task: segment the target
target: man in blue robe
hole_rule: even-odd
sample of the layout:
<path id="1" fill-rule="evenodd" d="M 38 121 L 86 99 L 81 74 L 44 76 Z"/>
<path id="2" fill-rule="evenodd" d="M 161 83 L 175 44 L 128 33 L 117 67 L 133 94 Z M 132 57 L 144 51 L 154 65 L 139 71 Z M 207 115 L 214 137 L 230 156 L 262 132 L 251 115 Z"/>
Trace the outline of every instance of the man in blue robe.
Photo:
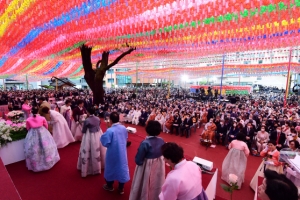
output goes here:
<path id="1" fill-rule="evenodd" d="M 114 191 L 113 184 L 115 180 L 119 182 L 119 193 L 124 195 L 124 184 L 130 180 L 129 171 L 126 148 L 128 135 L 128 131 L 124 126 L 119 123 L 119 114 L 116 112 L 112 112 L 110 115 L 110 122 L 113 125 L 102 135 L 100 140 L 103 146 L 107 147 L 105 162 L 104 179 L 105 177 L 106 183 L 102 188 L 108 191 Z"/>

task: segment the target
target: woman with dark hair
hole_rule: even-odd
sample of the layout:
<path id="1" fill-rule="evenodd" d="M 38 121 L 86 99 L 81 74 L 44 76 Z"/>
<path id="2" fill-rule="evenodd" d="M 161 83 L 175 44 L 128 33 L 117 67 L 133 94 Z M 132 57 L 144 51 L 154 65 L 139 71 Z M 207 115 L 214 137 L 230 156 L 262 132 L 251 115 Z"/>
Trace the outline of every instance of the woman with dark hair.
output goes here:
<path id="1" fill-rule="evenodd" d="M 77 165 L 77 169 L 82 171 L 81 172 L 81 176 L 84 177 L 91 174 L 91 175 L 100 174 L 101 172 L 101 168 L 104 168 L 105 164 L 105 162 L 106 148 L 102 146 L 101 142 L 100 144 L 100 139 L 103 134 L 103 133 L 100 127 L 100 119 L 93 114 L 95 114 L 95 110 L 91 107 L 92 108 L 88 108 L 87 112 L 88 116 L 86 120 L 84 122 L 82 131 L 83 135 L 79 153 L 79 156 Z"/>
<path id="2" fill-rule="evenodd" d="M 283 169 L 281 164 L 279 161 L 279 157 L 280 153 L 277 149 L 276 146 L 276 142 L 274 141 L 270 141 L 267 143 L 267 147 L 259 154 L 263 157 L 265 157 L 264 162 L 265 160 L 264 164 L 266 165 L 266 169 L 268 169 L 276 171 L 278 173 L 283 173 Z"/>
<path id="3" fill-rule="evenodd" d="M 263 125 L 262 124 L 260 132 L 259 130 L 256 137 L 257 142 L 256 140 L 256 142 L 258 154 L 259 155 L 263 149 L 265 149 L 269 140 L 269 135 L 267 131 L 266 133 L 266 126 Z"/>
<path id="4" fill-rule="evenodd" d="M 56 143 L 48 130 L 48 126 L 47 122 L 45 118 L 37 115 L 38 111 L 39 111 L 37 107 L 33 107 L 31 113 L 32 111 L 33 116 L 28 118 L 26 121 L 26 127 L 28 131 L 24 143 L 24 152 L 26 161 L 26 165 L 28 169 L 35 172 L 44 171 L 49 169 L 53 167 L 60 159 L 57 149 Z"/>
<path id="5" fill-rule="evenodd" d="M 24 100 L 24 102 L 22 106 L 22 110 L 24 113 L 24 120 L 25 120 L 30 116 L 30 112 L 32 108 L 29 104 L 29 100 L 26 98 L 22 99 Z"/>
<path id="6" fill-rule="evenodd" d="M 254 191 L 257 185 L 258 177 L 258 176 L 262 177 L 264 176 L 263 174 L 266 169 L 272 170 L 277 172 L 278 173 L 282 174 L 283 173 L 283 169 L 282 165 L 279 161 L 279 158 L 280 154 L 276 147 L 276 142 L 272 140 L 268 142 L 266 147 L 262 152 L 261 150 L 260 156 L 264 157 L 263 161 L 259 167 L 258 168 L 255 174 L 250 183 L 250 186 Z"/>
<path id="7" fill-rule="evenodd" d="M 75 141 L 81 141 L 82 137 L 82 124 L 85 119 L 87 113 L 85 108 L 84 107 L 84 102 L 82 100 L 78 100 L 77 105 L 78 103 L 78 106 L 74 108 L 73 113 L 73 118 L 71 126 L 71 131 L 75 139 Z"/>
<path id="8" fill-rule="evenodd" d="M 163 185 L 162 190 L 159 196 L 159 200 L 208 200 L 205 192 L 202 186 L 202 181 L 201 168 L 191 161 L 186 161 L 184 158 L 184 152 L 182 148 L 175 143 L 165 143 L 162 147 L 162 154 L 166 163 L 170 165 L 173 170 L 169 172 Z"/>
<path id="9" fill-rule="evenodd" d="M 245 141 L 245 135 L 242 133 L 238 133 L 236 137 L 236 140 L 234 140 L 230 143 L 228 147 L 230 150 L 226 157 L 225 158 L 222 164 L 222 174 L 221 179 L 225 181 L 230 184 L 229 178 L 229 174 L 233 174 L 237 175 L 238 179 L 238 180 L 237 184 L 240 190 L 241 186 L 244 181 L 245 172 L 247 164 L 247 158 L 249 154 L 249 149 L 247 145 L 244 141 Z"/>
<path id="10" fill-rule="evenodd" d="M 289 163 L 288 159 L 294 159 L 300 151 L 300 145 L 298 141 L 296 140 L 293 140 L 289 141 L 289 148 L 283 148 L 280 152 L 280 162 L 282 162 L 285 164 L 285 168 L 284 170 L 287 178 L 291 180 L 292 180 L 295 185 L 300 186 L 300 179 L 297 174 L 297 173 L 293 167 L 294 166 L 290 166 Z"/>
<path id="11" fill-rule="evenodd" d="M 237 126 L 237 122 L 235 120 L 229 130 L 228 135 L 228 143 L 231 143 L 234 139 L 235 141 L 236 137 L 240 130 L 239 130 Z"/>
<path id="12" fill-rule="evenodd" d="M 279 174 L 274 171 L 270 170 L 266 170 L 264 173 L 265 179 L 264 179 L 262 184 L 258 188 L 258 197 L 262 200 L 297 200 L 298 198 L 298 190 L 294 183 L 285 176 L 281 174 Z"/>
<path id="13" fill-rule="evenodd" d="M 52 125 L 53 128 L 52 131 L 53 138 L 56 144 L 57 144 L 57 148 L 62 148 L 66 146 L 70 143 L 75 142 L 75 140 L 70 130 L 66 121 L 62 115 L 58 112 L 54 110 L 51 110 L 47 107 L 43 107 L 41 111 L 45 114 L 50 114 L 50 121 L 46 121 L 48 122 L 48 125 Z"/>
<path id="14" fill-rule="evenodd" d="M 157 136 L 161 133 L 161 124 L 157 121 L 149 121 L 146 127 L 147 136 L 145 140 L 141 142 L 137 153 L 135 157 L 136 167 L 133 178 L 130 194 L 129 200 L 158 200 L 162 185 L 165 179 L 165 164 L 162 156 L 161 149 L 162 145 L 165 143 L 163 139 Z"/>
<path id="15" fill-rule="evenodd" d="M 61 106 L 60 111 L 61 114 L 63 115 L 67 122 L 70 129 L 71 131 L 72 117 L 72 112 L 71 105 L 72 101 L 69 99 L 68 98 L 65 102 L 65 105 Z"/>

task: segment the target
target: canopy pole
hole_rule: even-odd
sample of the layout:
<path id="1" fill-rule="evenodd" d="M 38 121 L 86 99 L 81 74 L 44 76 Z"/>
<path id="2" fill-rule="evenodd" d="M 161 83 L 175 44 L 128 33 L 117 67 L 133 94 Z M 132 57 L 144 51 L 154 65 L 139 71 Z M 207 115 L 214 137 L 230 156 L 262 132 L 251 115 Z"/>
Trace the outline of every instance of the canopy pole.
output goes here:
<path id="1" fill-rule="evenodd" d="M 223 79 L 224 73 L 224 69 L 225 57 L 225 53 L 223 54 L 222 63 L 222 71 L 221 80 L 220 91 L 219 102 L 221 100 L 222 94 Z"/>
<path id="2" fill-rule="evenodd" d="M 26 86 L 28 92 L 28 75 L 26 73 Z"/>
<path id="3" fill-rule="evenodd" d="M 136 87 L 135 90 L 137 94 L 137 90 L 138 76 L 138 61 L 136 64 Z"/>
<path id="4" fill-rule="evenodd" d="M 284 107 L 286 107 L 287 103 L 287 99 L 289 92 L 290 76 L 291 61 L 292 57 L 292 46 L 289 51 L 289 56 L 288 69 L 286 83 L 286 88 L 284 100 Z"/>
<path id="5" fill-rule="evenodd" d="M 56 91 L 58 91 L 58 82 L 56 78 Z"/>

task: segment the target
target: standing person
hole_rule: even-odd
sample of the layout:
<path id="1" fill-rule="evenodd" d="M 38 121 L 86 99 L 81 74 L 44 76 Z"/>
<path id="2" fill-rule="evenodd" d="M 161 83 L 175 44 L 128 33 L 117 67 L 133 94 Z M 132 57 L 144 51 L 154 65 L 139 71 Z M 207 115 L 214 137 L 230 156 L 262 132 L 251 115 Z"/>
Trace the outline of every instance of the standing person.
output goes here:
<path id="1" fill-rule="evenodd" d="M 249 154 L 249 149 L 247 145 L 244 141 L 246 136 L 242 133 L 238 133 L 236 139 L 231 142 L 228 147 L 230 150 L 229 152 L 225 158 L 222 164 L 222 174 L 221 179 L 225 181 L 230 184 L 229 178 L 229 174 L 234 174 L 238 176 L 238 179 L 237 184 L 239 189 L 240 189 L 242 184 L 244 181 L 245 172 L 247 164 L 247 158 Z"/>
<path id="2" fill-rule="evenodd" d="M 28 117 L 29 119 L 30 113 L 30 112 L 32 108 L 29 104 L 29 100 L 26 98 L 24 98 L 24 102 L 22 106 L 22 110 L 24 113 L 24 119 L 25 121 Z"/>
<path id="3" fill-rule="evenodd" d="M 147 135 L 148 135 L 144 141 L 142 141 L 138 149 L 135 159 L 136 166 L 131 187 L 130 195 L 129 200 L 158 200 L 162 185 L 165 179 L 165 164 L 162 156 L 161 149 L 162 145 L 166 142 L 161 138 L 157 137 L 161 131 L 161 126 L 159 122 L 155 121 L 149 121 L 146 128 Z"/>
<path id="4" fill-rule="evenodd" d="M 78 106 L 74 108 L 73 113 L 73 120 L 71 126 L 71 131 L 75 139 L 75 141 L 81 141 L 82 137 L 82 122 L 85 118 L 86 113 L 86 109 L 84 107 L 84 102 L 82 100 L 78 100 Z"/>
<path id="5" fill-rule="evenodd" d="M 159 200 L 208 200 L 205 192 L 202 186 L 202 178 L 201 171 L 200 167 L 195 164 L 194 162 L 190 161 L 186 161 L 184 158 L 184 152 L 182 148 L 175 143 L 165 143 L 162 147 L 162 154 L 166 163 L 168 163 L 173 170 L 169 172 L 163 185 L 162 190 L 159 196 Z"/>
<path id="6" fill-rule="evenodd" d="M 46 101 L 44 97 L 40 97 L 39 100 L 39 114 L 47 119 L 46 120 L 46 121 L 50 121 L 51 119 L 50 115 L 48 112 L 47 114 L 42 112 L 42 110 L 44 107 L 48 107 L 50 111 L 50 108 L 51 110 L 50 104 Z M 51 134 L 53 129 L 52 125 L 48 125 L 48 129 Z"/>
<path id="7" fill-rule="evenodd" d="M 71 131 L 72 117 L 72 112 L 71 105 L 72 101 L 69 99 L 68 98 L 65 102 L 65 105 L 61 106 L 60 111 L 61 114 L 63 115 L 67 122 L 69 128 Z"/>
<path id="8" fill-rule="evenodd" d="M 99 139 L 103 134 L 103 133 L 100 127 L 100 119 L 94 115 L 96 111 L 92 108 L 88 108 L 87 113 L 88 117 L 87 118 L 84 122 L 82 131 L 83 135 L 83 136 L 80 148 L 78 161 L 77 165 L 77 169 L 82 171 L 81 172 L 81 177 L 85 177 L 88 175 L 92 174 L 92 175 L 101 173 L 101 168 L 104 168 L 105 164 L 105 160 L 106 148 L 102 146 Z"/>
<path id="9" fill-rule="evenodd" d="M 42 112 L 46 114 L 50 114 L 51 120 L 52 121 L 48 121 L 48 126 L 50 123 L 53 127 L 53 138 L 56 144 L 57 144 L 57 148 L 62 148 L 66 146 L 70 143 L 75 142 L 75 140 L 70 130 L 66 121 L 62 115 L 58 112 L 54 110 L 49 110 L 49 108 L 48 107 L 44 107 L 43 109 L 42 107 Z"/>
<path id="10" fill-rule="evenodd" d="M 105 165 L 104 176 L 106 183 L 102 188 L 108 191 L 114 191 L 113 184 L 116 179 L 119 183 L 119 193 L 124 195 L 124 184 L 130 180 L 129 171 L 126 148 L 127 144 L 128 132 L 124 126 L 119 123 L 119 114 L 116 112 L 112 112 L 110 115 L 110 123 L 113 125 L 102 135 L 100 140 L 103 146 L 107 147 L 107 151 L 105 161 Z"/>
<path id="11" fill-rule="evenodd" d="M 47 130 L 48 126 L 47 122 L 45 118 L 37 115 L 38 111 L 38 107 L 33 107 L 32 112 L 33 116 L 28 118 L 26 121 L 26 127 L 28 131 L 24 143 L 24 151 L 26 162 L 27 169 L 35 172 L 44 171 L 49 169 L 53 167 L 60 159 L 58 152 L 57 147 L 49 131 Z"/>

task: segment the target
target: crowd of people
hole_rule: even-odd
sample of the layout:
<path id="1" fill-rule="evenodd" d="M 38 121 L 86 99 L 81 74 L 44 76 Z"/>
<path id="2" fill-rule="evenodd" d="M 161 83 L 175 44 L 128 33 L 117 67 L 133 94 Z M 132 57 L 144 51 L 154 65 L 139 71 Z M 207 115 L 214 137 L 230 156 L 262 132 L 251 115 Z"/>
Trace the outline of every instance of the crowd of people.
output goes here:
<path id="1" fill-rule="evenodd" d="M 201 143 L 205 145 L 222 145 L 229 150 L 222 167 L 222 179 L 230 184 L 229 174 L 234 174 L 238 176 L 237 184 L 239 189 L 244 181 L 244 176 L 247 164 L 247 155 L 260 156 L 265 158 L 251 182 L 251 186 L 254 190 L 257 185 L 257 177 L 264 174 L 265 169 L 272 170 L 279 174 L 284 174 L 288 171 L 295 172 L 293 168 L 280 159 L 280 151 L 289 151 L 298 152 L 300 139 L 300 108 L 297 101 L 292 102 L 285 106 L 280 99 L 273 98 L 271 102 L 258 96 L 246 95 L 239 97 L 240 101 L 233 104 L 225 97 L 221 99 L 200 101 L 187 97 L 187 91 L 174 89 L 170 91 L 164 89 L 149 88 L 138 90 L 114 90 L 105 94 L 105 103 L 98 105 L 93 104 L 92 95 L 89 90 L 81 91 L 68 90 L 64 91 L 42 90 L 0 92 L 0 103 L 7 105 L 10 110 L 23 110 L 27 119 L 28 135 L 26 139 L 25 151 L 27 167 L 32 170 L 37 171 L 50 169 L 60 159 L 57 151 L 52 150 L 55 143 L 58 148 L 62 148 L 74 141 L 81 141 L 77 167 L 82 173 L 82 177 L 92 174 L 100 174 L 103 167 L 106 184 L 103 188 L 109 191 L 114 191 L 113 184 L 115 180 L 119 181 L 119 193 L 124 194 L 124 185 L 129 179 L 129 174 L 126 150 L 128 133 L 124 126 L 119 123 L 129 123 L 146 127 L 147 137 L 140 145 L 135 160 L 137 166 L 135 171 L 130 194 L 130 199 L 146 199 L 150 196 L 154 199 L 205 199 L 206 195 L 201 185 L 201 168 L 184 159 L 182 148 L 175 143 L 165 143 L 162 138 L 157 137 L 162 132 L 177 136 L 189 138 L 195 129 L 203 129 L 199 138 Z M 51 155 L 43 155 L 46 159 L 35 156 L 40 141 L 46 141 Z M 164 163 L 169 164 L 173 169 L 165 179 Z M 99 118 L 103 118 L 108 128 L 104 134 L 101 129 Z M 190 176 L 199 176 L 200 182 L 191 182 Z M 297 179 L 289 173 L 285 177 Z M 64 105 L 60 105 L 56 102 L 64 100 Z M 183 190 L 188 188 L 191 192 L 187 194 Z M 269 186 L 268 179 L 265 184 Z M 46 101 L 55 98 L 51 102 Z M 42 139 L 40 135 L 46 135 Z M 182 173 L 187 175 L 180 177 Z M 187 184 L 182 187 L 182 183 Z M 153 166 L 155 170 L 153 174 Z"/>

